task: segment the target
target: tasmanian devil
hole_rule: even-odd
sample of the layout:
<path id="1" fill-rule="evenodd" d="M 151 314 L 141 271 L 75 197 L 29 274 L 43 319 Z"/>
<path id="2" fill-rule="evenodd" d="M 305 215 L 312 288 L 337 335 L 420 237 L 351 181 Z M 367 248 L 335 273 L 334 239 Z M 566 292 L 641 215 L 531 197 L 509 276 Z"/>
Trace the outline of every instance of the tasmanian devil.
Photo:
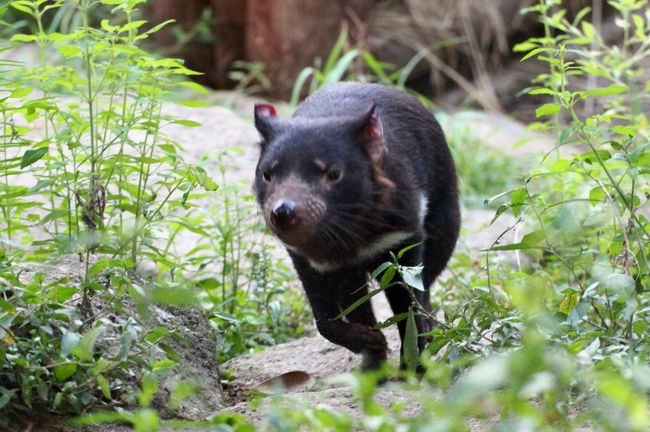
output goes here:
<path id="1" fill-rule="evenodd" d="M 424 310 L 431 311 L 429 287 L 445 267 L 455 246 L 460 224 L 456 175 L 452 158 L 440 126 L 429 111 L 409 95 L 381 85 L 358 83 L 342 83 L 326 87 L 304 101 L 290 120 L 280 120 L 271 104 L 255 105 L 255 125 L 262 137 L 260 158 L 256 169 L 255 191 L 267 225 L 285 245 L 310 302 L 319 332 L 327 339 L 363 356 L 362 369 L 375 369 L 386 359 L 387 347 L 384 335 L 375 327 L 376 319 L 368 301 L 344 317 L 336 319 L 344 309 L 367 293 L 366 283 L 370 272 L 406 246 L 417 244 L 400 259 L 400 265 L 423 265 L 422 276 L 425 291 L 413 291 Z M 403 287 L 396 285 L 385 291 L 394 314 L 408 312 L 413 299 Z M 419 334 L 429 333 L 434 323 L 421 313 L 415 320 Z M 398 322 L 403 351 L 406 320 Z M 429 339 L 420 336 L 417 346 L 421 352 Z"/>

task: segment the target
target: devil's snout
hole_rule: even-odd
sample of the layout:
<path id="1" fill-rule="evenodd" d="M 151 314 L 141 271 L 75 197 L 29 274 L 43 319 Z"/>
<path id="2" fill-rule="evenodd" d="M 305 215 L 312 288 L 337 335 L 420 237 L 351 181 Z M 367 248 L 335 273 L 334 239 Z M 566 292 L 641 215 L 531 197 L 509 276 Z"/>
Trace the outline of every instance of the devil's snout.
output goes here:
<path id="1" fill-rule="evenodd" d="M 275 203 L 270 214 L 270 221 L 273 226 L 279 229 L 286 229 L 294 227 L 298 224 L 298 216 L 296 210 L 296 206 L 294 202 L 290 200 L 281 199 Z"/>

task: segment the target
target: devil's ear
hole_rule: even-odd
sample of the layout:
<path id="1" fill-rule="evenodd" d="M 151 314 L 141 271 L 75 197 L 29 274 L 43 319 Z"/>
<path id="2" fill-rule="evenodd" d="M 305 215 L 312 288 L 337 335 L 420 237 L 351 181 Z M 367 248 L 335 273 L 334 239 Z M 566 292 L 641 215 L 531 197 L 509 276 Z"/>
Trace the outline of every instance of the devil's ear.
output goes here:
<path id="1" fill-rule="evenodd" d="M 371 104 L 367 110 L 358 117 L 358 123 L 361 133 L 361 137 L 364 142 L 371 141 L 381 141 L 382 147 L 384 144 L 384 140 L 383 127 L 377 113 L 377 103 L 375 98 L 373 98 Z"/>
<path id="2" fill-rule="evenodd" d="M 374 97 L 368 109 L 355 119 L 355 127 L 360 137 L 360 141 L 370 161 L 373 168 L 373 175 L 374 179 L 379 185 L 387 190 L 394 189 L 394 184 L 386 175 L 384 169 L 384 161 L 388 150 L 385 143 L 383 128 L 381 121 L 377 112 L 377 103 Z"/>
<path id="3" fill-rule="evenodd" d="M 278 122 L 276 109 L 270 104 L 261 103 L 255 104 L 254 111 L 255 127 L 267 142 L 273 139 L 277 134 Z"/>

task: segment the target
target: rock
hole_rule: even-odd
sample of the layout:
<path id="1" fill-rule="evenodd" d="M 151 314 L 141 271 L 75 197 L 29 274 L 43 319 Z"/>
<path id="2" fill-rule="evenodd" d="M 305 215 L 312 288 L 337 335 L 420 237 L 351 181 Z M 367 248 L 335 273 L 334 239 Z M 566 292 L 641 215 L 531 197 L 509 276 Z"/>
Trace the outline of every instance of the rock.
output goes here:
<path id="1" fill-rule="evenodd" d="M 179 363 L 172 374 L 161 376 L 158 402 L 161 408 L 167 404 L 168 398 L 175 386 L 182 380 L 188 380 L 197 385 L 198 393 L 192 395 L 185 399 L 173 410 L 164 409 L 170 416 L 191 420 L 202 420 L 208 418 L 217 410 L 222 408 L 226 405 L 219 372 L 216 362 L 217 343 L 203 312 L 195 308 L 164 307 L 152 306 L 152 321 L 148 326 L 154 323 L 162 325 L 167 328 L 177 330 L 183 337 L 183 341 L 172 340 L 168 342 L 179 357 Z"/>
<path id="2" fill-rule="evenodd" d="M 171 338 L 165 339 L 165 343 L 171 347 L 178 357 L 178 365 L 169 373 L 160 377 L 158 394 L 154 397 L 153 406 L 168 416 L 192 420 L 203 420 L 225 406 L 225 401 L 215 357 L 218 348 L 208 321 L 203 312 L 195 308 L 165 306 L 150 304 L 146 306 L 146 316 L 140 316 L 136 305 L 130 297 L 124 296 L 116 300 L 122 303 L 120 309 L 114 312 L 110 307 L 106 297 L 117 295 L 113 293 L 97 292 L 90 296 L 90 311 L 94 320 L 105 318 L 108 313 L 116 315 L 113 320 L 131 317 L 143 327 L 142 334 L 160 326 L 179 335 L 179 339 Z M 28 267 L 24 264 L 20 272 L 21 282 L 28 283 L 38 271 L 44 275 L 44 285 L 65 278 L 70 285 L 79 285 L 84 279 L 85 265 L 80 260 L 79 255 L 65 255 L 53 264 L 33 264 Z M 197 383 L 198 393 L 189 397 L 183 401 L 173 411 L 167 408 L 168 399 L 174 387 L 182 378 Z M 108 358 L 115 354 L 119 348 L 116 341 L 119 337 L 113 327 L 107 326 L 106 330 L 98 337 L 97 346 Z M 155 361 L 167 358 L 158 348 L 153 348 L 151 361 Z M 138 285 L 146 292 L 147 282 L 133 275 Z M 102 256 L 92 255 L 90 264 L 97 262 Z M 140 383 L 132 381 L 137 378 L 120 376 L 135 385 Z M 80 298 L 71 299 L 78 308 L 81 303 Z"/>

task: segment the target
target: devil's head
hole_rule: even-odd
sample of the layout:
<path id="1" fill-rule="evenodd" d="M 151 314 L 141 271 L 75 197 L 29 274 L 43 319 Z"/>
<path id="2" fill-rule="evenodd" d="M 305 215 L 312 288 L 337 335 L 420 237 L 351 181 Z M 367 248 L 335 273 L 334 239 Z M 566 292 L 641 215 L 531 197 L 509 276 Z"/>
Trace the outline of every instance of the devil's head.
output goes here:
<path id="1" fill-rule="evenodd" d="M 349 116 L 318 118 L 297 117 L 284 121 L 279 119 L 273 106 L 259 103 L 255 108 L 255 126 L 262 136 L 260 159 L 256 168 L 255 189 L 267 225 L 288 247 L 315 259 L 326 257 L 334 250 L 344 252 L 364 243 L 368 218 L 373 218 L 373 210 L 393 184 L 385 175 L 383 168 L 386 151 L 382 126 L 373 101 L 366 110 Z"/>

